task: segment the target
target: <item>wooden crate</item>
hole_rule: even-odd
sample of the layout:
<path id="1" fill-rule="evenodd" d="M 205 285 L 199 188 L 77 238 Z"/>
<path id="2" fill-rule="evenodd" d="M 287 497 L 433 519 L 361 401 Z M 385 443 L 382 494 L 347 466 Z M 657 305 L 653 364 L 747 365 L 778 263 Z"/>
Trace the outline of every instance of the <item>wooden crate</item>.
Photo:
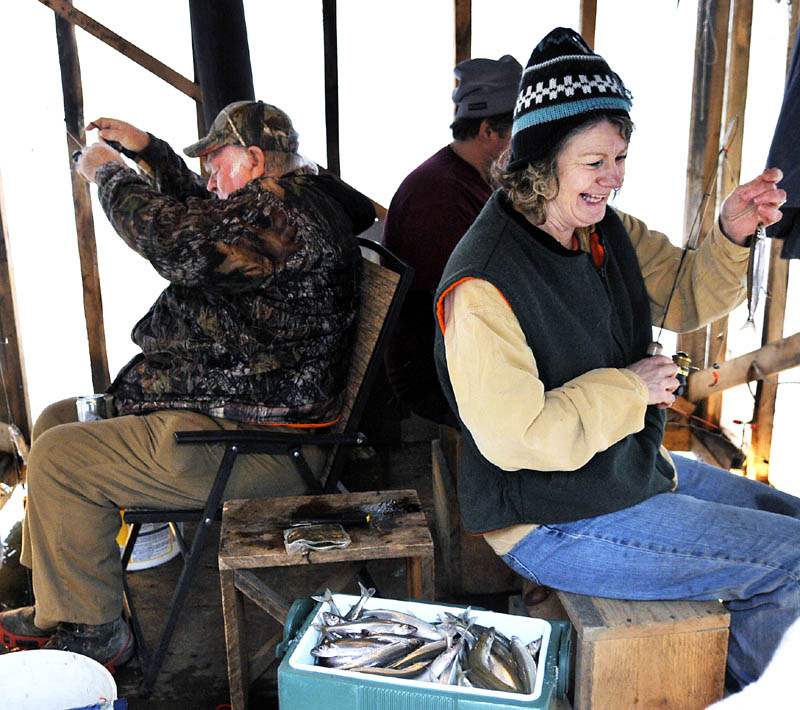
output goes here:
<path id="1" fill-rule="evenodd" d="M 728 640 L 729 614 L 720 602 L 662 601 L 651 602 L 618 600 L 571 594 L 558 591 L 557 595 L 574 627 L 576 659 L 573 675 L 573 705 L 576 710 L 607 710 L 612 707 L 633 710 L 663 708 L 686 710 L 701 710 L 722 697 Z"/>
<path id="2" fill-rule="evenodd" d="M 440 427 L 440 439 L 432 440 L 432 468 L 436 544 L 441 552 L 443 570 L 438 570 L 439 576 L 444 575 L 445 584 L 450 594 L 456 596 L 466 596 L 472 594 L 488 594 L 517 591 L 521 588 L 522 579 L 500 559 L 482 537 L 468 534 L 461 525 L 457 496 L 457 475 L 460 458 L 461 438 L 457 431 L 449 427 Z"/>

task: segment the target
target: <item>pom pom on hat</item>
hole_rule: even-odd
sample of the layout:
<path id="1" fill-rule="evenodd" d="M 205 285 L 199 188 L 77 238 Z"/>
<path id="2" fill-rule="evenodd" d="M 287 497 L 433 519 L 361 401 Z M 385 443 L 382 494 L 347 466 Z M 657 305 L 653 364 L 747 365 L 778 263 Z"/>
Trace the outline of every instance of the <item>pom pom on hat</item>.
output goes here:
<path id="1" fill-rule="evenodd" d="M 618 115 L 628 117 L 631 106 L 631 96 L 622 81 L 601 56 L 593 52 L 579 34 L 569 28 L 556 28 L 540 41 L 533 51 L 521 79 L 514 112 L 508 169 L 517 170 L 545 157 L 565 135 L 597 114 Z"/>

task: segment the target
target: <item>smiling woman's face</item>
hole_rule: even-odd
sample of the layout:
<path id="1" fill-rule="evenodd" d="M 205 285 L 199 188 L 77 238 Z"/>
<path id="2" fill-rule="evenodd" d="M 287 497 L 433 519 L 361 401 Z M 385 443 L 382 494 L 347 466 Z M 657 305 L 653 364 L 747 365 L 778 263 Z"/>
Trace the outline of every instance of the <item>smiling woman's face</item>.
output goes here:
<path id="1" fill-rule="evenodd" d="M 557 159 L 557 173 L 559 184 L 558 194 L 546 204 L 547 219 L 541 228 L 557 238 L 561 235 L 571 238 L 575 228 L 592 226 L 603 219 L 607 202 L 613 191 L 621 187 L 624 177 L 628 143 L 621 135 L 618 127 L 606 120 L 590 127 L 569 139 Z"/>

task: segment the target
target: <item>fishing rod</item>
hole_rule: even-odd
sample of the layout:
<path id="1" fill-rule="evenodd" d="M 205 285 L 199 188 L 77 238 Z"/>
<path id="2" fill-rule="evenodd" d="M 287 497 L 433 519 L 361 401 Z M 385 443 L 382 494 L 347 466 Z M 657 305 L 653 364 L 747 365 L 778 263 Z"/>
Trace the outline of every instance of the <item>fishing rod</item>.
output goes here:
<path id="1" fill-rule="evenodd" d="M 738 115 L 733 117 L 729 123 L 724 136 L 722 146 L 717 155 L 714 168 L 705 185 L 701 200 L 690 227 L 685 246 L 682 251 L 669 294 L 665 304 L 663 314 L 656 339 L 649 344 L 647 351 L 648 356 L 657 355 L 663 353 L 663 347 L 660 341 L 670 307 L 688 252 L 697 248 L 696 242 L 699 238 L 699 225 L 703 224 L 701 218 L 704 214 L 707 202 L 711 195 L 711 189 L 716 179 L 721 163 L 726 160 L 734 139 L 739 120 Z M 681 394 L 685 388 L 691 367 L 691 358 L 686 352 L 678 351 L 673 355 L 672 359 L 678 367 L 678 372 L 676 376 L 680 383 L 675 392 L 676 396 Z"/>

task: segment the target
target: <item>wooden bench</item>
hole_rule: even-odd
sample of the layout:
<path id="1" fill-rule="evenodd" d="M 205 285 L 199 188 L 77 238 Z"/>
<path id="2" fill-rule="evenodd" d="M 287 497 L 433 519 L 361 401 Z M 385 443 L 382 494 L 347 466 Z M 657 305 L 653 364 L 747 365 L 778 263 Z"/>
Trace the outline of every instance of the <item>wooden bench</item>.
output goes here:
<path id="1" fill-rule="evenodd" d="M 441 551 L 442 567 L 439 572 L 440 579 L 444 578 L 444 585 L 451 596 L 518 592 L 522 585 L 522 578 L 506 565 L 481 536 L 468 534 L 461 523 L 457 493 L 457 484 L 461 453 L 462 441 L 460 432 L 452 427 L 440 426 L 439 430 L 440 438 L 432 440 L 432 477 L 434 505 L 436 545 Z"/>
<path id="2" fill-rule="evenodd" d="M 641 709 L 700 710 L 721 698 L 723 694 L 730 614 L 718 601 L 629 601 L 573 594 L 552 590 L 550 597 L 537 605 L 521 607 L 530 616 L 568 619 L 573 623 L 575 657 L 571 696 L 575 710 Z M 511 610 L 519 613 L 519 605 Z"/>

